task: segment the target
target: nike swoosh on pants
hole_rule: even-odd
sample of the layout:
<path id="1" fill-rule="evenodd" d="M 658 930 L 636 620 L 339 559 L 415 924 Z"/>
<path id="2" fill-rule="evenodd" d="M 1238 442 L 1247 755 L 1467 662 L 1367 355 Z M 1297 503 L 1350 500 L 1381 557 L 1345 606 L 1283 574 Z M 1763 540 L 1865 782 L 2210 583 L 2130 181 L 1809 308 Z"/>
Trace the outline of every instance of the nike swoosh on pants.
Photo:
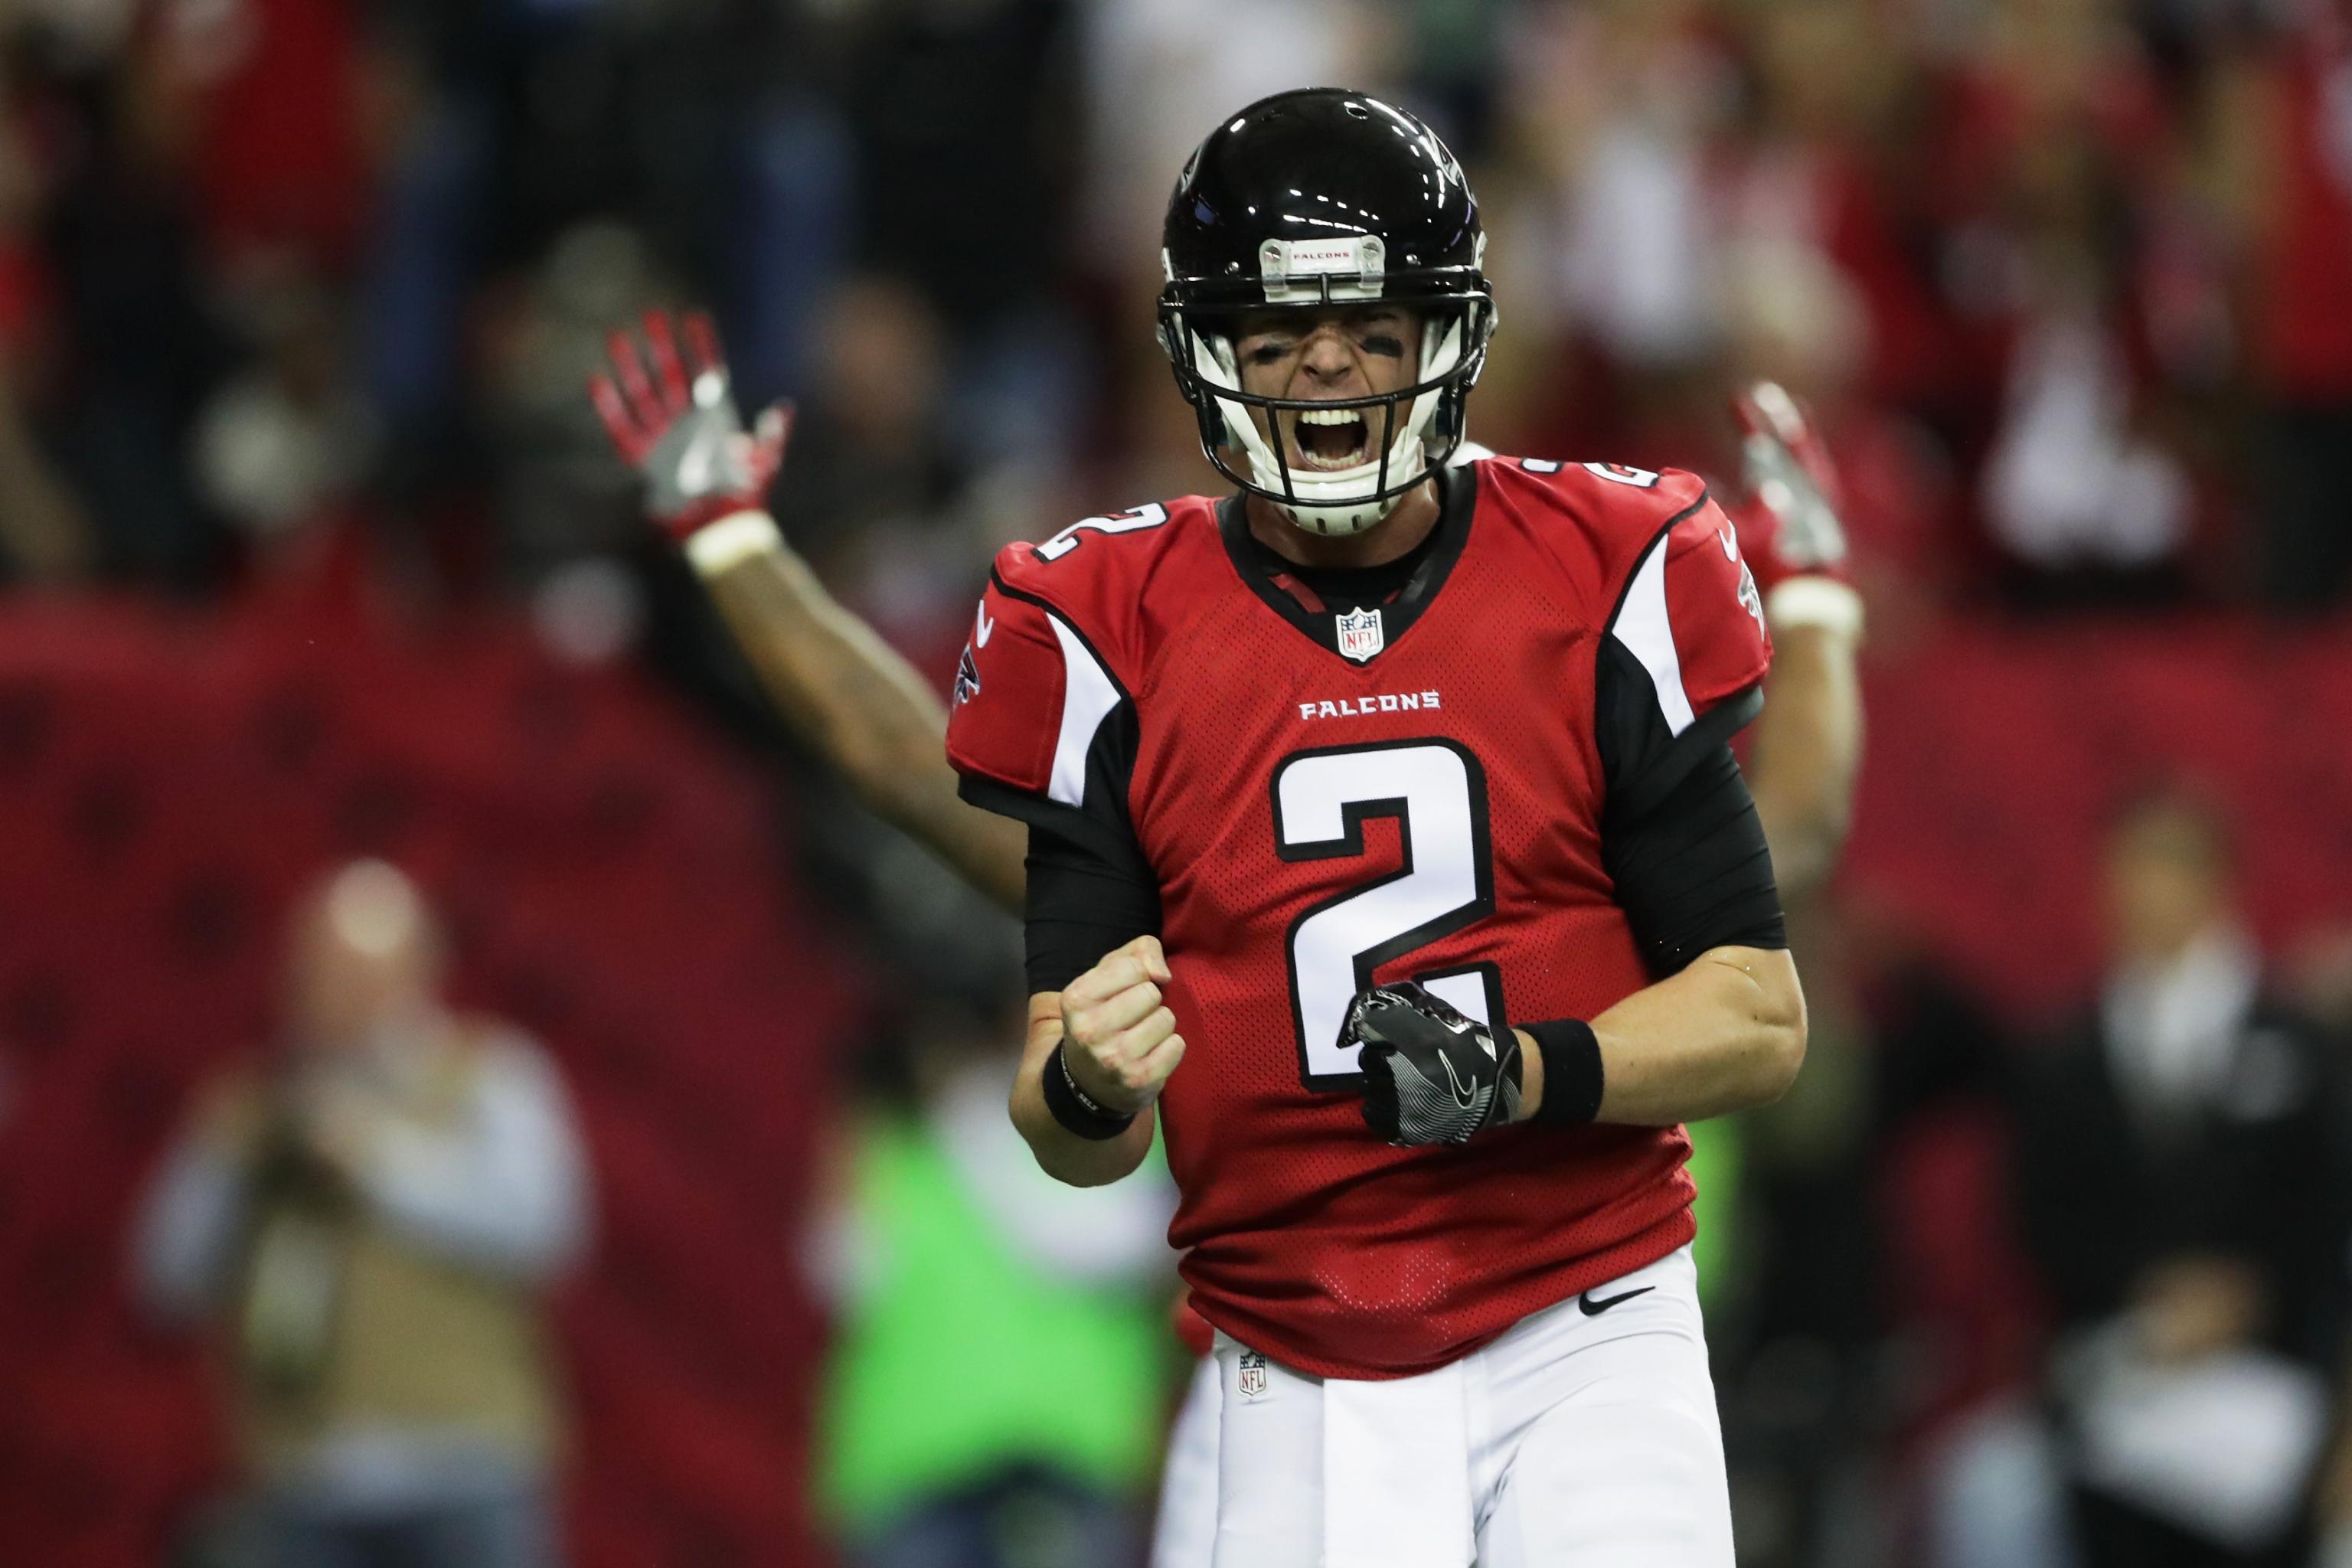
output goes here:
<path id="1" fill-rule="evenodd" d="M 1615 1296 L 1595 1300 L 1589 1291 L 1580 1296 L 1579 1302 L 1581 1312 L 1588 1317 L 1597 1316 L 1627 1300 L 1654 1289 L 1654 1286 L 1644 1286 L 1626 1291 Z"/>

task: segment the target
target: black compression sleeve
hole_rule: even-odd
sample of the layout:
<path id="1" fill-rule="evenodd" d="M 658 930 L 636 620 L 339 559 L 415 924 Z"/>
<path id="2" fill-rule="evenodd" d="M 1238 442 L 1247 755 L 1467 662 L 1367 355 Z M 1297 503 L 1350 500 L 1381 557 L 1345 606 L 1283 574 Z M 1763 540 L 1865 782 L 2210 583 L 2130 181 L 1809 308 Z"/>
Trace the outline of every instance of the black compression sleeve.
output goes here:
<path id="1" fill-rule="evenodd" d="M 1161 925 L 1158 890 L 1141 866 L 1111 860 L 1093 847 L 1033 823 L 1026 863 L 1025 933 L 1027 972 L 1032 993 L 1060 991 L 1108 953 L 1139 935 L 1158 933 Z"/>
<path id="2" fill-rule="evenodd" d="M 1632 820 L 1604 822 L 1602 858 L 1651 973 L 1658 979 L 1678 972 L 1703 952 L 1723 944 L 1780 950 L 1787 945 L 1782 910 L 1766 842 L 1751 795 L 1727 743 L 1706 751 L 1661 800 Z"/>

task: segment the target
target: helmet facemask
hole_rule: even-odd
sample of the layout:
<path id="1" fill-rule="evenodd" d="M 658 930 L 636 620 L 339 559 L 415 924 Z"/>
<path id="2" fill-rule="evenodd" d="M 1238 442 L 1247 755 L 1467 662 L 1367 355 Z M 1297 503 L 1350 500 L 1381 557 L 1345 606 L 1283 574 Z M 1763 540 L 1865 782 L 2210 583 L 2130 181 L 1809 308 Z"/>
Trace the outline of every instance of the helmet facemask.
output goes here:
<path id="1" fill-rule="evenodd" d="M 1198 311 L 1169 300 L 1161 305 L 1161 337 L 1181 384 L 1200 419 L 1203 446 L 1211 461 L 1228 479 L 1277 505 L 1296 525 L 1311 533 L 1336 538 L 1360 532 L 1386 518 L 1401 500 L 1446 465 L 1462 437 L 1464 404 L 1481 367 L 1494 321 L 1493 301 L 1483 292 L 1446 291 L 1420 295 L 1371 296 L 1422 316 L 1419 371 L 1412 385 L 1364 397 L 1323 400 L 1278 397 L 1243 392 L 1232 329 L 1238 311 Z M 1360 410 L 1369 428 L 1365 461 L 1337 470 L 1295 464 L 1283 414 Z M 1234 449 L 1248 458 L 1244 473 L 1224 454 Z M 1364 300 L 1343 296 L 1313 303 L 1340 306 Z M 1264 411 L 1265 430 L 1250 416 L 1253 409 Z"/>

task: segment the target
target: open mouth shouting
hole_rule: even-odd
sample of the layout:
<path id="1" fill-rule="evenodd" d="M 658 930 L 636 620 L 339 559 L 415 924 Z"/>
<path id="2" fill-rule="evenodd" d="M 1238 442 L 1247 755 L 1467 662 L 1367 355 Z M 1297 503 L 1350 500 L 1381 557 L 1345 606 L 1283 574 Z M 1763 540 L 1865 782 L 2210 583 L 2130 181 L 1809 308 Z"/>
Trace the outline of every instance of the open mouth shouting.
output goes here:
<path id="1" fill-rule="evenodd" d="M 1286 413 L 1285 417 L 1291 421 L 1293 443 L 1300 457 L 1302 468 L 1313 470 L 1338 471 L 1356 467 L 1368 460 L 1371 441 L 1370 415 L 1385 413 L 1380 408 L 1349 408 L 1324 410 L 1309 409 Z"/>

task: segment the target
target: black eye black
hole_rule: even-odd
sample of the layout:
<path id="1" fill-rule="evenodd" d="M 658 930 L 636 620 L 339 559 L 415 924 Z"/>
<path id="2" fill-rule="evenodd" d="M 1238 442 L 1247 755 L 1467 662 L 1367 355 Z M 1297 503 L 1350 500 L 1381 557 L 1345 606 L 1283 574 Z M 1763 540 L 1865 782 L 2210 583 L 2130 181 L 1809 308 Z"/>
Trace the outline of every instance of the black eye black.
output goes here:
<path id="1" fill-rule="evenodd" d="M 1402 357 L 1403 346 L 1400 338 L 1385 334 L 1375 333 L 1361 340 L 1361 346 L 1365 353 L 1391 357 Z"/>
<path id="2" fill-rule="evenodd" d="M 1249 357 L 1253 363 L 1262 365 L 1269 365 L 1279 362 L 1289 354 L 1290 349 L 1286 343 L 1270 342 L 1260 346 L 1251 351 Z"/>

